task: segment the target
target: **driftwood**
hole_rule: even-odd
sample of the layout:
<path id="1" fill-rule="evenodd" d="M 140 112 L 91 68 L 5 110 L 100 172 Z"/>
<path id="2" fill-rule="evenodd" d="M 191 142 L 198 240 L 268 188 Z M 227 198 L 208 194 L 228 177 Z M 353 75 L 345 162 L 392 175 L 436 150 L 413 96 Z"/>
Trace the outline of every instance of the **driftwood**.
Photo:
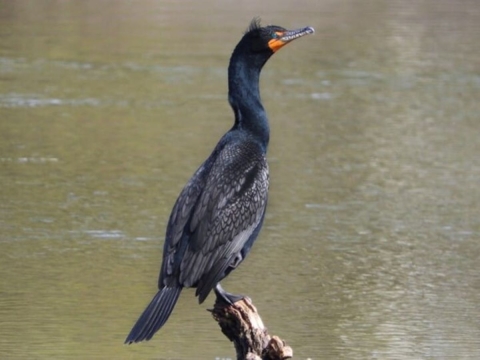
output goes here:
<path id="1" fill-rule="evenodd" d="M 269 335 L 267 330 L 264 325 L 262 320 L 251 300 L 247 297 L 231 305 L 226 303 L 217 297 L 214 307 L 211 311 L 214 318 L 218 323 L 223 333 L 229 340 L 233 342 L 237 353 L 237 360 L 280 360 L 291 359 L 293 355 L 293 350 L 288 346 L 279 337 Z"/>

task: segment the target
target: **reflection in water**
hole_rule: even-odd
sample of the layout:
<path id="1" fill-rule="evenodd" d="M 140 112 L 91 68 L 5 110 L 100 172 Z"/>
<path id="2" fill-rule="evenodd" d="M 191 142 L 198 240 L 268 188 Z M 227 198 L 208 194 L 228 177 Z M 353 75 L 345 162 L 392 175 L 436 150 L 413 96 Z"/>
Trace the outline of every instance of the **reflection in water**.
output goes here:
<path id="1" fill-rule="evenodd" d="M 261 93 L 271 121 L 272 136 L 269 154 L 271 169 L 271 196 L 264 229 L 250 256 L 225 284 L 230 291 L 250 294 L 270 331 L 286 339 L 299 359 L 469 359 L 480 358 L 480 276 L 478 270 L 480 148 L 478 126 L 480 87 L 479 48 L 480 16 L 475 0 L 447 1 L 300 2 L 228 3 L 198 3 L 57 1 L 49 3 L 0 1 L 0 109 L 1 247 L 0 353 L 3 358 L 102 358 L 209 359 L 234 357 L 234 351 L 205 310 L 190 296 L 182 297 L 167 326 L 149 343 L 129 347 L 121 345 L 139 310 L 155 288 L 165 223 L 179 190 L 234 120 L 226 100 L 226 67 L 232 48 L 253 15 L 265 14 L 265 21 L 292 27 L 309 24 L 318 29 L 318 36 L 297 44 L 267 65 L 262 76 Z"/>

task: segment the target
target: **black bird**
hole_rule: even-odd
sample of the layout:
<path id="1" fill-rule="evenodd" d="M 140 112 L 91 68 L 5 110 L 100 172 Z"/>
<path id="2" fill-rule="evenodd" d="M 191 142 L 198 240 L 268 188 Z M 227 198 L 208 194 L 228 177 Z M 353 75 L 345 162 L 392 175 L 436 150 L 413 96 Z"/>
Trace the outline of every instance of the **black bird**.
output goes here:
<path id="1" fill-rule="evenodd" d="M 217 296 L 229 303 L 233 303 L 244 297 L 225 292 L 219 282 L 241 263 L 248 253 L 261 228 L 266 210 L 269 176 L 266 155 L 269 138 L 269 127 L 266 113 L 262 105 L 259 92 L 259 77 L 262 68 L 272 54 L 292 40 L 314 32 L 312 26 L 290 31 L 278 26 L 261 27 L 258 19 L 254 19 L 233 52 L 228 69 L 229 101 L 235 116 L 235 124 L 221 139 L 209 157 L 198 169 L 183 189 L 174 206 L 168 222 L 158 285 L 159 290 L 138 320 L 125 340 L 128 344 L 150 339 L 167 321 L 183 288 L 194 287 L 200 303 L 204 301 L 213 288 Z"/>

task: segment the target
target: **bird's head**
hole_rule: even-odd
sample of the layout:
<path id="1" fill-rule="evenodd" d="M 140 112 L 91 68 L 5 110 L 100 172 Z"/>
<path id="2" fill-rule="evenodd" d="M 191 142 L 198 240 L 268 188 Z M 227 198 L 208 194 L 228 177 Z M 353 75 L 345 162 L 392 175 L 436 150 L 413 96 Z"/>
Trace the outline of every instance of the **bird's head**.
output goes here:
<path id="1" fill-rule="evenodd" d="M 294 30 L 288 30 L 282 27 L 274 25 L 270 25 L 263 27 L 260 24 L 260 18 L 254 18 L 251 23 L 244 36 L 243 40 L 249 45 L 250 49 L 248 49 L 254 53 L 267 53 L 271 55 L 290 42 L 303 36 L 314 33 L 314 29 L 311 27 L 307 27 Z"/>

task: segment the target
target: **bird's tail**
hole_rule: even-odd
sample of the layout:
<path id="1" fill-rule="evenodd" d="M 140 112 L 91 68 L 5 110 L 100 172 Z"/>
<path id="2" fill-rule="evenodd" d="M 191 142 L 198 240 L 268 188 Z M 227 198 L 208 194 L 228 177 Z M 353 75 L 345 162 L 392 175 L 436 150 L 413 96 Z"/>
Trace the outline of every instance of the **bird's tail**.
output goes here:
<path id="1" fill-rule="evenodd" d="M 182 288 L 183 287 L 165 287 L 160 290 L 157 293 L 140 317 L 130 332 L 125 341 L 126 344 L 136 343 L 145 340 L 150 340 L 153 336 L 165 323 L 169 317 L 176 303 Z"/>

